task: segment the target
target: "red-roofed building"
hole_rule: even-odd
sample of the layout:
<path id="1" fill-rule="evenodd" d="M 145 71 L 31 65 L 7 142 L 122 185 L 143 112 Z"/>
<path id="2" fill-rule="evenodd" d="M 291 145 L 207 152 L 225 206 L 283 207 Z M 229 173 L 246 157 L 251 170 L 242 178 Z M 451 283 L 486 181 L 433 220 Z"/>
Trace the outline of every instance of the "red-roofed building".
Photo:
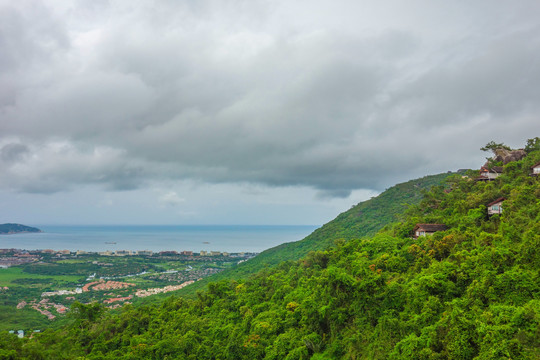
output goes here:
<path id="1" fill-rule="evenodd" d="M 503 171 L 503 167 L 499 166 L 494 166 L 490 168 L 485 167 L 487 166 L 482 166 L 480 170 L 480 174 L 479 175 L 476 179 L 476 181 L 488 181 L 496 179 L 497 177 L 501 175 Z"/>

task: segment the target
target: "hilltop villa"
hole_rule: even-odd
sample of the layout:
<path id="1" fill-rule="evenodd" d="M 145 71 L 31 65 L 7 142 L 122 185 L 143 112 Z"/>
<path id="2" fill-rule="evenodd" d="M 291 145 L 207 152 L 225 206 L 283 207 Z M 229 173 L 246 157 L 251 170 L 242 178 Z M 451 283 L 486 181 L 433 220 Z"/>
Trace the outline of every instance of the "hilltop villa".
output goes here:
<path id="1" fill-rule="evenodd" d="M 480 174 L 476 179 L 476 181 L 488 181 L 496 179 L 497 177 L 501 175 L 503 171 L 503 167 L 499 166 L 494 166 L 490 168 L 486 167 L 487 166 L 483 166 L 480 170 Z"/>

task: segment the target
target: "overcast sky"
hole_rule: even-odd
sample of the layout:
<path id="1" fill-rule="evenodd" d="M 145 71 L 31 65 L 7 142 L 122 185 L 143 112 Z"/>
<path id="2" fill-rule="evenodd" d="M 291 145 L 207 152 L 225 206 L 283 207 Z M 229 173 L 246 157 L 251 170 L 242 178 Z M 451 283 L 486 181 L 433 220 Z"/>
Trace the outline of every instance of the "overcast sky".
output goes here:
<path id="1" fill-rule="evenodd" d="M 528 138 L 540 136 L 540 1 L 504 1 L 358 1 L 284 1 L 256 0 L 64 1 L 0 0 L 0 222 L 18 222 L 28 224 L 323 224 L 350 207 L 401 181 L 460 168 L 479 168 L 487 155 L 478 149 L 491 140 L 522 148 Z"/>

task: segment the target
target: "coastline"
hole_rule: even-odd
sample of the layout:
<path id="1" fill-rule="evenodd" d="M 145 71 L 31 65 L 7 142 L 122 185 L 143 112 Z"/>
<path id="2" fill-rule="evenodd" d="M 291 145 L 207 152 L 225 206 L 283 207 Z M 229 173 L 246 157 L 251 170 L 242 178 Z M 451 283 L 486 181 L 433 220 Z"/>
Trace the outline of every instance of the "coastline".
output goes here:
<path id="1" fill-rule="evenodd" d="M 30 232 L 14 234 L 2 238 L 1 248 L 16 248 L 29 250 L 42 249 L 66 249 L 74 252 L 79 251 L 95 252 L 125 250 L 137 251 L 143 249 L 150 250 L 154 252 L 167 251 L 189 251 L 198 252 L 202 251 L 241 252 L 260 252 L 278 245 L 303 239 L 318 227 L 306 225 L 290 226 L 162 226 L 45 226 L 40 226 L 41 232 Z"/>
<path id="2" fill-rule="evenodd" d="M 37 233 L 41 233 L 45 232 L 42 230 L 38 230 L 40 231 L 22 231 L 12 232 L 14 231 L 0 233 L 0 235 L 13 235 L 22 234 Z"/>

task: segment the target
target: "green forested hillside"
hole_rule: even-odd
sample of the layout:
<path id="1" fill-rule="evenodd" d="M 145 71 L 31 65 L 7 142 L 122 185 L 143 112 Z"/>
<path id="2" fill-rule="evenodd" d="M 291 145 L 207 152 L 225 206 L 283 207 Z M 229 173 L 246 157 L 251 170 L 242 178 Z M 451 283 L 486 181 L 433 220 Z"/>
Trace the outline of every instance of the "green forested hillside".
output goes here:
<path id="1" fill-rule="evenodd" d="M 535 150 L 522 160 L 511 162 L 504 166 L 504 174 L 493 181 L 482 182 L 458 175 L 449 176 L 445 186 L 436 186 L 424 195 L 422 201 L 408 210 L 403 218 L 372 236 L 334 242 L 334 246 L 324 250 L 311 252 L 301 260 L 284 262 L 274 268 L 263 270 L 246 280 L 226 280 L 211 284 L 193 300 L 170 298 L 158 306 L 127 307 L 118 315 L 105 314 L 99 304 L 75 305 L 72 311 L 73 323 L 59 331 L 46 331 L 29 340 L 2 336 L 0 342 L 0 358 L 55 359 L 410 359 L 540 359 L 540 178 L 529 176 L 531 166 L 540 161 L 540 151 Z M 413 240 L 412 231 L 416 223 L 443 223 L 447 230 Z M 503 214 L 488 217 L 485 204 L 504 196 Z"/>
<path id="2" fill-rule="evenodd" d="M 341 239 L 348 240 L 373 235 L 384 226 L 397 220 L 402 216 L 408 206 L 416 204 L 422 199 L 422 193 L 433 186 L 441 184 L 451 173 L 436 174 L 395 185 L 374 198 L 357 204 L 339 215 L 333 220 L 319 228 L 302 240 L 283 244 L 264 251 L 254 258 L 210 277 L 197 282 L 185 288 L 180 292 L 182 296 L 194 297 L 197 291 L 206 288 L 208 283 L 228 279 L 236 279 L 245 278 L 263 269 L 275 266 L 284 261 L 301 259 L 311 251 L 324 250 L 333 245 L 334 241 Z"/>

